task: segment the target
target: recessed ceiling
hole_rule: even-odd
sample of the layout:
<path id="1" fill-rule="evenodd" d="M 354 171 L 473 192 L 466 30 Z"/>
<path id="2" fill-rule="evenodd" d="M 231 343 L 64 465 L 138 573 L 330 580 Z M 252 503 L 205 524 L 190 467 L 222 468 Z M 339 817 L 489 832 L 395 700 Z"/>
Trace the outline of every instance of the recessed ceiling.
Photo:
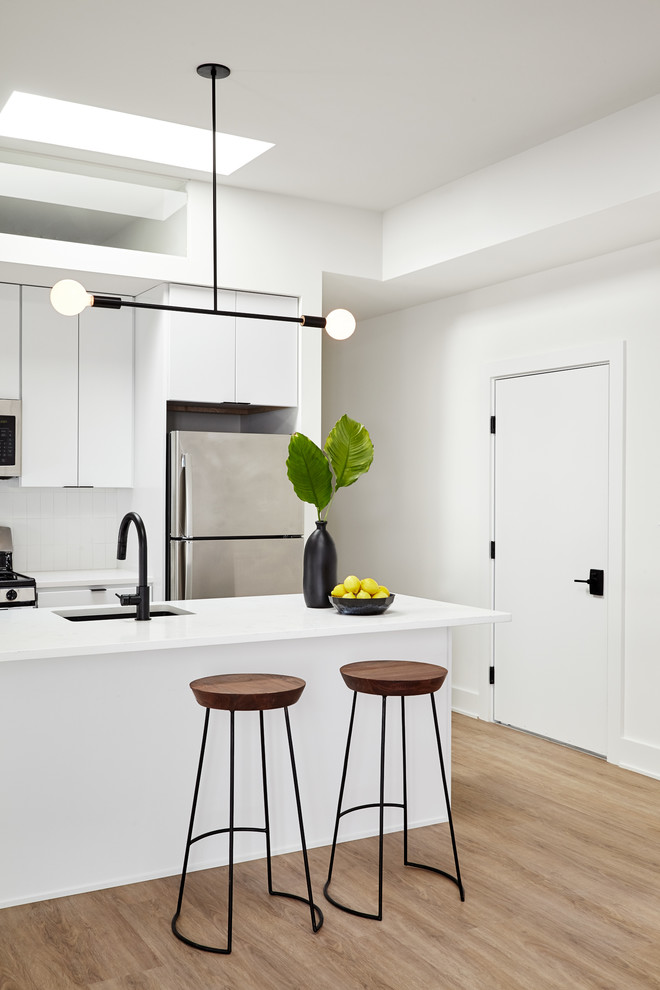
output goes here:
<path id="1" fill-rule="evenodd" d="M 30 2 L 3 6 L 3 56 L 0 62 L 0 106 L 14 89 L 199 127 L 210 127 L 209 84 L 194 71 L 201 61 L 220 61 L 230 66 L 233 74 L 219 85 L 218 125 L 220 130 L 273 142 L 277 146 L 224 181 L 233 185 L 381 211 L 660 92 L 657 40 L 660 35 L 660 5 L 654 0 L 558 0 L 533 4 L 526 0 L 367 0 L 318 5 L 305 0 L 190 0 L 185 4 L 171 0 L 116 0 L 110 7 L 80 0 Z"/>

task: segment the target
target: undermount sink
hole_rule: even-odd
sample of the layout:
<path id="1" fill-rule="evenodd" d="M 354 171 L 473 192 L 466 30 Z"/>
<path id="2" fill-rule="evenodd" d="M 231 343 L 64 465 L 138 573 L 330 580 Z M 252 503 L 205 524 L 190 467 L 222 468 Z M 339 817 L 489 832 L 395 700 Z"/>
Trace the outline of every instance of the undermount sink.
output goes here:
<path id="1" fill-rule="evenodd" d="M 55 614 L 70 621 L 76 622 L 99 621 L 118 619 L 136 619 L 136 609 L 124 606 L 109 606 L 96 611 L 91 611 L 87 609 L 72 609 L 56 610 Z M 195 614 L 183 609 L 168 605 L 160 606 L 150 609 L 150 618 L 171 617 Z"/>

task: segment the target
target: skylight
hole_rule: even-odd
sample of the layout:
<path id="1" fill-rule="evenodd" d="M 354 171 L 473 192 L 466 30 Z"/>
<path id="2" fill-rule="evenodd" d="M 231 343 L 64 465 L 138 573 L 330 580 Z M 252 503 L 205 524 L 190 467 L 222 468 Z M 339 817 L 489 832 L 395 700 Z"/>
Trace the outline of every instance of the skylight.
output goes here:
<path id="1" fill-rule="evenodd" d="M 40 96 L 14 91 L 0 113 L 0 136 L 70 149 L 125 158 L 199 172 L 212 172 L 212 156 L 208 130 Z M 228 176 L 272 147 L 272 143 L 218 132 L 216 137 L 217 173 Z"/>

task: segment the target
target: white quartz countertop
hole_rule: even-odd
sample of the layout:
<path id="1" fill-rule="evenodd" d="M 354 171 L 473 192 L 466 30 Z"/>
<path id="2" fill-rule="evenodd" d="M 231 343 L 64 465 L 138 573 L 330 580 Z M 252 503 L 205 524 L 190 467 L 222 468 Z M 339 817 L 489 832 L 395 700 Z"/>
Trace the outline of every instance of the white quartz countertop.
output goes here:
<path id="1" fill-rule="evenodd" d="M 68 570 L 38 571 L 29 573 L 36 581 L 38 589 L 59 588 L 88 587 L 92 586 L 97 587 L 122 586 L 136 584 L 137 580 L 137 570 L 125 568 L 110 568 L 106 569 Z"/>
<path id="2" fill-rule="evenodd" d="M 190 612 L 138 622 L 132 618 L 97 621 L 71 622 L 57 612 L 79 612 L 119 611 L 122 607 L 63 609 L 0 609 L 0 662 L 191 647 L 320 637 L 439 627 L 448 627 L 508 621 L 510 614 L 468 606 L 398 595 L 388 611 L 376 616 L 341 616 L 334 608 L 312 609 L 306 607 L 302 595 L 210 599 L 163 603 L 163 609 L 169 606 Z"/>

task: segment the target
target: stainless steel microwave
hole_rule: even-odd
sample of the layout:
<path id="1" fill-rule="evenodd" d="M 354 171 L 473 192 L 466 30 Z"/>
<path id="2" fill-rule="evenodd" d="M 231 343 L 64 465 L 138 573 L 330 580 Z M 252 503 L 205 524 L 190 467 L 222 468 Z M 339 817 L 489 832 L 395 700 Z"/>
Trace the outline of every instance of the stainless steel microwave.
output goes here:
<path id="1" fill-rule="evenodd" d="M 0 399 L 0 478 L 10 478 L 19 476 L 21 472 L 21 400 L 11 399 Z"/>

